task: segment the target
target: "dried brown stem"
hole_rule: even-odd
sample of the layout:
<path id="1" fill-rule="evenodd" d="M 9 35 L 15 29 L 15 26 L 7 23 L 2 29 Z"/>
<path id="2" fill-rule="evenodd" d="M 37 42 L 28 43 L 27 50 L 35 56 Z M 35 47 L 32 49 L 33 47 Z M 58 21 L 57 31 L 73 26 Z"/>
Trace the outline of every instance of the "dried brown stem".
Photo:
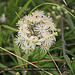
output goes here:
<path id="1" fill-rule="evenodd" d="M 54 75 L 50 73 L 51 72 L 46 71 L 42 68 L 39 67 L 28 61 L 24 59 L 13 53 L 1 47 L 0 48 L 1 49 L 11 54 L 12 55 L 13 55 L 20 59 L 24 61 L 37 68 L 50 75 Z"/>
<path id="2" fill-rule="evenodd" d="M 56 67 L 60 74 L 61 75 L 63 74 L 61 72 L 55 61 L 50 53 L 43 44 L 42 44 L 50 56 Z"/>
<path id="3" fill-rule="evenodd" d="M 8 69 L 13 69 L 21 66 L 28 65 L 30 63 L 26 63 L 24 64 L 23 64 L 16 66 L 15 66 Z M 51 60 L 42 60 L 40 61 L 39 62 L 49 61 L 53 61 Z M 1 71 L 0 72 L 1 73 L 2 73 L 6 71 L 9 71 L 7 70 L 3 70 Z M 38 63 L 38 61 L 34 61 L 36 62 L 30 62 L 33 63 Z M 65 61 L 63 60 L 54 60 L 57 61 Z"/>
<path id="4" fill-rule="evenodd" d="M 66 4 L 64 5 L 67 5 L 66 1 L 64 0 L 62 1 Z"/>
<path id="5" fill-rule="evenodd" d="M 17 16 L 18 16 L 21 21 L 23 21 L 20 17 L 17 12 L 15 12 Z"/>
<path id="6" fill-rule="evenodd" d="M 63 17 L 61 17 L 61 31 L 62 43 L 63 52 L 63 56 L 67 55 L 66 54 L 65 45 L 64 32 L 64 28 L 63 24 L 64 26 L 63 21 Z M 64 57 L 64 63 L 63 70 L 64 70 L 63 74 L 66 75 L 67 73 L 65 69 L 66 69 L 66 61 Z"/>

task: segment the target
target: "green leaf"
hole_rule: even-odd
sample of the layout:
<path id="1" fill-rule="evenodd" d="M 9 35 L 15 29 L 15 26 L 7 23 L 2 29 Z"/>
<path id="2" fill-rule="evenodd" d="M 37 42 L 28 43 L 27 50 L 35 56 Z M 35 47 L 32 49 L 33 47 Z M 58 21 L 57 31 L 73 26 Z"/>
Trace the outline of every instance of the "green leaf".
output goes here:
<path id="1" fill-rule="evenodd" d="M 21 57 L 21 53 L 19 47 L 18 46 L 14 44 L 14 46 L 15 54 Z M 17 58 L 19 66 L 20 65 L 24 64 L 23 63 L 23 61 L 21 59 Z M 22 74 L 24 74 L 23 71 L 22 72 L 21 70 Z M 23 68 L 23 66 L 20 67 Z"/>
<path id="2" fill-rule="evenodd" d="M 18 32 L 18 30 L 14 28 L 7 25 L 2 25 L 3 27 L 9 29 L 13 31 Z"/>
<path id="3" fill-rule="evenodd" d="M 67 55 L 63 56 L 65 57 L 67 64 L 72 72 L 73 74 L 74 75 L 74 74 L 71 64 L 70 59 Z"/>
<path id="4" fill-rule="evenodd" d="M 10 51 L 13 51 L 15 49 L 11 47 L 3 47 L 6 49 Z"/>
<path id="5" fill-rule="evenodd" d="M 32 3 L 35 8 L 36 4 L 34 0 L 32 0 Z"/>
<path id="6" fill-rule="evenodd" d="M 44 58 L 46 56 L 47 52 L 40 51 L 40 60 Z"/>
<path id="7" fill-rule="evenodd" d="M 16 66 L 18 64 L 15 58 L 13 57 L 15 56 L 9 55 L 11 59 L 15 62 Z"/>
<path id="8" fill-rule="evenodd" d="M 2 46 L 2 34 L 1 25 L 0 28 L 0 46 Z M 5 63 L 5 59 L 4 55 L 1 55 L 2 62 Z M 0 49 L 1 53 L 3 53 L 2 49 L 1 51 Z"/>
<path id="9" fill-rule="evenodd" d="M 30 52 L 29 54 L 26 54 L 22 56 L 23 59 L 28 60 L 29 55 L 30 57 Z M 25 61 L 25 63 L 26 63 L 26 62 Z"/>
<path id="10" fill-rule="evenodd" d="M 6 67 L 8 66 L 1 64 L 3 63 L 0 63 L 0 67 L 4 69 L 3 70 L 6 68 L 7 69 L 10 67 Z M 14 75 L 15 75 L 15 73 L 17 72 L 8 70 L 8 72 L 9 72 Z"/>
<path id="11" fill-rule="evenodd" d="M 15 54 L 21 57 L 21 54 L 18 46 L 16 45 L 17 46 L 14 45 Z M 22 60 L 18 58 L 17 58 L 19 65 L 23 64 Z"/>
<path id="12" fill-rule="evenodd" d="M 65 34 L 65 37 L 69 36 L 71 34 L 75 31 L 75 28 L 73 28 L 73 29 Z"/>
<path id="13" fill-rule="evenodd" d="M 7 23 L 11 25 L 11 24 L 14 19 L 16 15 L 16 14 L 14 13 L 19 11 L 19 7 L 13 4 L 8 4 L 7 8 L 6 6 L 5 16 L 6 14 L 6 19 Z"/>
<path id="14" fill-rule="evenodd" d="M 1 25 L 0 27 L 0 47 L 2 44 L 2 36 L 1 29 Z"/>
<path id="15" fill-rule="evenodd" d="M 9 0 L 10 5 L 11 4 L 13 4 L 17 1 L 15 0 Z"/>
<path id="16" fill-rule="evenodd" d="M 71 36 L 67 36 L 69 37 L 65 39 L 66 41 L 73 40 L 75 39 L 75 35 L 73 36 L 72 34 Z"/>
<path id="17" fill-rule="evenodd" d="M 34 51 L 33 50 L 32 59 L 34 61 L 38 60 L 38 56 L 40 61 L 42 59 L 43 59 L 47 53 L 48 52 L 44 52 L 40 50 L 40 54 L 39 51 L 39 47 L 36 47 Z M 40 55 L 40 56 L 39 57 L 39 55 Z"/>
<path id="18" fill-rule="evenodd" d="M 0 17 L 4 12 L 4 8 L 6 4 L 5 2 L 1 3 L 0 4 Z"/>
<path id="19" fill-rule="evenodd" d="M 72 3 L 70 2 L 73 2 L 73 0 L 66 0 L 66 2 L 68 5 Z"/>
<path id="20" fill-rule="evenodd" d="M 75 69 L 75 59 L 72 63 L 72 67 L 74 71 Z"/>
<path id="21" fill-rule="evenodd" d="M 18 13 L 19 17 L 25 9 L 31 2 L 33 0 L 28 0 L 28 1 Z M 12 25 L 17 21 L 18 17 L 17 15 L 11 24 Z"/>
<path id="22" fill-rule="evenodd" d="M 16 0 L 15 6 L 16 5 L 18 5 L 19 0 Z"/>
<path id="23" fill-rule="evenodd" d="M 29 14 L 30 14 L 36 9 L 41 6 L 46 5 L 51 5 L 58 6 L 63 9 L 63 10 L 68 12 L 69 14 L 75 18 L 75 16 L 70 12 L 66 9 L 59 5 L 54 3 L 50 3 L 49 1 L 49 3 L 47 2 L 45 3 L 43 3 L 38 5 L 31 10 Z"/>
<path id="24" fill-rule="evenodd" d="M 73 22 L 69 14 L 68 13 L 67 18 L 72 29 L 75 29 L 75 27 Z M 75 33 L 75 32 L 74 31 L 74 33 Z"/>
<path id="25" fill-rule="evenodd" d="M 52 67 L 50 68 L 55 67 L 54 63 L 49 61 L 45 61 L 47 62 L 41 62 L 39 63 L 41 67 L 45 67 L 43 68 L 47 67 L 45 68 L 49 67 L 48 68 Z"/>

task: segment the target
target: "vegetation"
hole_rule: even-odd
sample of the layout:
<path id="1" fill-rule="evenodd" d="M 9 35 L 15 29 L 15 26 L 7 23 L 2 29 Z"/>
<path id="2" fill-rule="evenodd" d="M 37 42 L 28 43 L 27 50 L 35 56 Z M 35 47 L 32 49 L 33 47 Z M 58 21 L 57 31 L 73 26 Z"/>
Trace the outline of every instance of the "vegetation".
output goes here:
<path id="1" fill-rule="evenodd" d="M 65 0 L 0 0 L 0 74 L 3 75 L 52 75 L 50 74 L 57 75 L 74 75 L 75 73 L 75 1 L 73 0 L 66 0 L 66 2 L 65 4 Z M 26 15 L 30 14 L 35 10 L 41 10 L 45 12 L 46 14 L 51 16 L 56 26 L 58 34 L 58 36 L 56 36 L 56 41 L 50 48 L 47 52 L 43 53 L 38 46 L 30 53 L 24 54 L 26 53 L 22 52 L 22 49 L 18 47 L 18 46 L 14 44 L 14 40 L 16 36 L 18 31 L 18 27 L 16 25 L 19 19 Z"/>

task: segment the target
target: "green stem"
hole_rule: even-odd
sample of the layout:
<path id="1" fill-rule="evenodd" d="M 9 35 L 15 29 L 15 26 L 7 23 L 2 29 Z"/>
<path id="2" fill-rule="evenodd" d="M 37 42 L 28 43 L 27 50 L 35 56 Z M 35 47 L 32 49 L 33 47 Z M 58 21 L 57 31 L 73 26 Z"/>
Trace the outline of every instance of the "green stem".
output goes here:
<path id="1" fill-rule="evenodd" d="M 43 5 L 51 5 L 58 6 L 63 9 L 63 10 L 68 12 L 69 14 L 75 18 L 75 16 L 70 12 L 66 9 L 59 5 L 54 3 L 44 3 L 40 4 L 35 7 L 31 10 L 29 14 L 31 14 L 34 10 Z"/>

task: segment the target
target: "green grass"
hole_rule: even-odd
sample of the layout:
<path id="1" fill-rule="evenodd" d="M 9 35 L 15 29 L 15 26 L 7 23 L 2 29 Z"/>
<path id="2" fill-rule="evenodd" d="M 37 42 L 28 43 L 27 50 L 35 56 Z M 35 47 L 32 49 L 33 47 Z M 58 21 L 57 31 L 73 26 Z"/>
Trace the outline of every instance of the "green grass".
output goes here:
<path id="1" fill-rule="evenodd" d="M 75 71 L 75 1 L 73 0 L 66 0 L 67 6 L 64 3 L 63 1 L 64 0 L 57 0 L 59 1 L 53 0 L 22 0 L 7 0 L 7 3 L 6 0 L 0 0 L 0 18 L 2 14 L 5 13 L 6 21 L 7 22 L 2 23 L 0 19 L 0 47 L 2 47 L 13 53 L 14 53 L 25 60 L 26 60 L 32 63 L 37 66 L 42 68 L 45 67 L 49 67 L 49 69 L 56 69 L 54 70 L 50 70 L 45 73 L 45 72 L 37 70 L 31 71 L 25 69 L 26 68 L 35 68 L 34 66 L 26 62 L 19 58 L 14 56 L 9 53 L 7 55 L 7 52 L 0 49 L 0 75 L 18 75 L 15 73 L 19 72 L 21 74 L 19 75 L 24 75 L 26 73 L 27 73 L 26 75 L 48 75 L 47 72 L 49 72 L 53 74 L 54 75 L 60 75 L 59 72 L 56 67 L 48 53 L 43 53 L 41 50 L 39 55 L 39 48 L 37 47 L 29 54 L 25 54 L 22 50 L 21 48 L 14 44 L 14 40 L 17 34 L 18 30 L 16 24 L 20 18 L 17 16 L 19 15 L 21 18 L 26 15 L 31 14 L 33 11 L 38 10 L 42 10 L 46 12 L 44 13 L 50 13 L 51 18 L 52 17 L 57 29 L 61 29 L 61 24 L 60 19 L 63 18 L 64 31 L 64 35 L 66 51 L 66 55 L 64 56 L 63 57 L 62 40 L 61 35 L 62 35 L 60 30 L 58 33 L 57 39 L 56 41 L 49 50 L 49 51 L 57 64 L 62 73 L 63 73 L 63 69 L 61 69 L 61 65 L 63 67 L 64 62 L 64 58 L 66 59 L 67 73 L 66 75 L 74 75 Z M 4 69 L 7 68 L 13 68 L 11 67 L 22 69 L 24 69 L 25 70 L 9 70 L 5 71 Z M 62 16 L 61 18 L 57 19 L 56 16 L 60 16 L 58 15 Z M 57 5 L 58 6 L 60 7 L 60 10 L 57 9 Z M 56 8 L 54 9 L 53 10 L 52 6 L 55 6 Z M 38 62 L 38 58 L 40 54 L 39 63 Z M 54 13 L 56 14 L 52 14 L 52 11 L 56 12 Z M 65 14 L 65 12 L 66 11 L 69 13 Z M 74 10 L 74 12 L 71 12 L 71 10 Z M 16 12 L 19 14 L 18 15 L 15 13 Z M 63 4 L 65 5 L 66 6 L 63 6 Z M 68 26 L 68 30 L 67 28 Z M 21 66 L 22 65 L 24 66 Z"/>

